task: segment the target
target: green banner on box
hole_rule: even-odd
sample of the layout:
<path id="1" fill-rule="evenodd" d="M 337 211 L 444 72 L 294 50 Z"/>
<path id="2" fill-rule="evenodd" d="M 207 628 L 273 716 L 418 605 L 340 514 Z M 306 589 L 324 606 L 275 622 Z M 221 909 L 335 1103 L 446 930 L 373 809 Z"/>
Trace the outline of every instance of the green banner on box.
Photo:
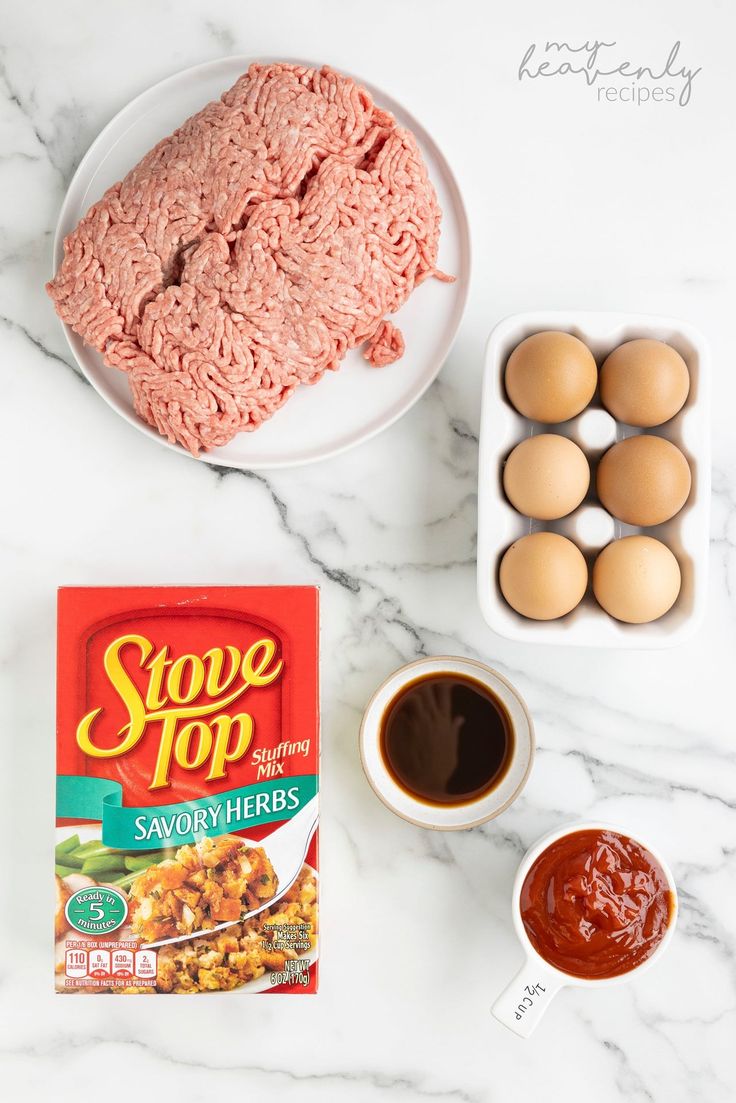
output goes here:
<path id="1" fill-rule="evenodd" d="M 259 783 L 185 802 L 149 807 L 125 807 L 122 803 L 122 786 L 118 783 L 107 779 L 63 774 L 57 778 L 57 817 L 102 822 L 102 841 L 106 846 L 127 851 L 153 849 L 190 843 L 202 838 L 244 830 L 256 825 L 285 820 L 294 816 L 317 793 L 317 776 L 302 775 Z"/>

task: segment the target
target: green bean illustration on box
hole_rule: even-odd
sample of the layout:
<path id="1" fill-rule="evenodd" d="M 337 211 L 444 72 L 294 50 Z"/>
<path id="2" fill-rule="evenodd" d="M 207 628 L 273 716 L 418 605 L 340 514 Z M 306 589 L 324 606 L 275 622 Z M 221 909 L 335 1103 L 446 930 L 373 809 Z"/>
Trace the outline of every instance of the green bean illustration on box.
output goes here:
<path id="1" fill-rule="evenodd" d="M 143 852 L 128 853 L 105 846 L 98 838 L 81 844 L 78 833 L 58 843 L 55 849 L 55 870 L 57 875 L 63 878 L 73 874 L 80 873 L 102 883 L 109 884 L 122 888 L 128 888 L 139 874 L 174 854 L 174 848 L 168 848 Z"/>

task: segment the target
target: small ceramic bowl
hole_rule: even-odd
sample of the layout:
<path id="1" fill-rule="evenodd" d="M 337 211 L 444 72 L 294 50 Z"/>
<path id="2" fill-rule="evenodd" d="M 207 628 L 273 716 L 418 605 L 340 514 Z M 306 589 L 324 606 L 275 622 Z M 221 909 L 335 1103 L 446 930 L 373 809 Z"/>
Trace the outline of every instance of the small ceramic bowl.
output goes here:
<path id="1" fill-rule="evenodd" d="M 584 821 L 566 825 L 545 835 L 527 851 L 518 869 L 512 892 L 512 918 L 516 933 L 527 958 L 517 974 L 493 1005 L 492 1013 L 496 1019 L 520 1037 L 528 1038 L 534 1030 L 556 994 L 562 987 L 601 988 L 628 982 L 655 964 L 666 950 L 674 932 L 678 911 L 678 901 L 675 883 L 670 868 L 657 849 L 638 834 L 628 832 L 623 828 L 596 821 Z M 573 976 L 558 969 L 545 961 L 533 946 L 525 930 L 521 915 L 520 902 L 521 890 L 529 870 L 537 859 L 551 844 L 568 835 L 588 830 L 599 831 L 610 831 L 633 839 L 646 849 L 660 865 L 666 877 L 672 897 L 672 913 L 665 934 L 651 956 L 627 972 L 610 978 L 590 979 Z"/>
<path id="2" fill-rule="evenodd" d="M 419 826 L 439 830 L 459 830 L 479 825 L 499 815 L 513 802 L 523 789 L 531 769 L 535 748 L 533 722 L 524 702 L 516 689 L 499 673 L 479 662 L 459 657 L 441 656 L 417 660 L 400 668 L 388 677 L 376 691 L 366 707 L 360 730 L 360 749 L 363 768 L 376 795 L 389 809 L 409 822 Z M 505 706 L 513 728 L 514 746 L 510 766 L 498 786 L 473 801 L 445 806 L 427 803 L 405 791 L 394 779 L 383 760 L 380 747 L 381 721 L 387 709 L 405 686 L 423 676 L 443 673 L 463 675 L 485 685 Z"/>

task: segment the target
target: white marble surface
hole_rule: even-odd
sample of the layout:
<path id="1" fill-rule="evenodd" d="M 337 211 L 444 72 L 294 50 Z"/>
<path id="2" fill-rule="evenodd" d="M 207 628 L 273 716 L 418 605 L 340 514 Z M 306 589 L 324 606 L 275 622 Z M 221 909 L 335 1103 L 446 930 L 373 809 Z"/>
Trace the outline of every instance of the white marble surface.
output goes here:
<path id="1" fill-rule="evenodd" d="M 0 366 L 3 374 L 2 671 L 3 954 L 0 982 L 0 1077 L 8 1100 L 81 1100 L 265 1098 L 306 1103 L 442 1100 L 470 1103 L 550 1099 L 727 1103 L 734 1098 L 736 773 L 733 716 L 736 561 L 734 303 L 734 12 L 720 0 L 591 5 L 420 0 L 237 2 L 1 3 L 0 17 Z M 179 68 L 229 52 L 318 58 L 364 73 L 405 101 L 438 136 L 464 185 L 474 229 L 475 269 L 469 305 L 457 344 L 437 384 L 408 416 L 376 440 L 331 463 L 274 475 L 226 474 L 161 449 L 117 418 L 77 373 L 44 291 L 56 214 L 71 174 L 92 137 L 133 94 Z M 321 993 L 315 999 L 55 999 L 49 929 L 54 707 L 54 590 L 59 583 L 319 582 L 324 602 L 323 953 Z M 676 314 L 703 327 L 714 352 L 712 577 L 708 621 L 694 642 L 668 653 L 606 653 L 522 646 L 497 639 L 481 622 L 474 595 L 478 391 L 484 338 L 495 320 L 516 309 L 569 306 Z M 564 991 L 531 1041 L 518 1041 L 490 1018 L 489 1006 L 520 960 L 508 913 L 509 890 L 520 853 L 537 835 L 569 818 L 592 815 L 619 821 L 653 836 L 674 867 L 682 898 L 681 927 L 663 963 L 635 983 L 606 992 Z M 375 684 L 404 659 L 447 651 L 483 657 L 517 682 L 536 718 L 540 754 L 524 797 L 495 824 L 464 833 L 437 836 L 397 821 L 376 800 L 361 776 L 355 739 L 361 710 Z M 654 65 L 679 36 L 685 61 L 699 67 L 689 106 L 603 104 L 576 78 L 517 82 L 517 64 L 530 41 L 597 36 L 620 43 L 621 55 Z"/>

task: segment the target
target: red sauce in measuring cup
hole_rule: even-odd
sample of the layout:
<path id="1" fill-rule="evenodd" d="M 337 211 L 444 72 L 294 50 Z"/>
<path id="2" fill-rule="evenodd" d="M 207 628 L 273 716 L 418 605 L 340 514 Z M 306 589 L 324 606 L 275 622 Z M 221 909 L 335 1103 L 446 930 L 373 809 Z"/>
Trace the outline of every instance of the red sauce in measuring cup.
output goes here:
<path id="1" fill-rule="evenodd" d="M 571 833 L 555 841 L 536 859 L 525 878 L 520 895 L 520 911 L 525 930 L 534 948 L 548 963 L 573 976 L 590 979 L 610 978 L 630 971 L 650 957 L 664 936 L 672 916 L 674 903 L 666 875 L 652 854 L 631 838 L 611 831 L 586 830 Z"/>

